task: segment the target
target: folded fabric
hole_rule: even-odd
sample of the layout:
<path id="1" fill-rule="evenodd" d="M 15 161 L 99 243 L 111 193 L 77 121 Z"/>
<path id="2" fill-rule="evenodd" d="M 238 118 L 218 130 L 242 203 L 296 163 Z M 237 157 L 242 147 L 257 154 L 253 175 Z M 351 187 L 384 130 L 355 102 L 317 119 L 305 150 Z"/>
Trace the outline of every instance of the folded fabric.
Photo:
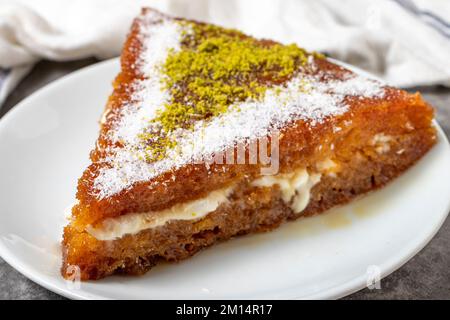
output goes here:
<path id="1" fill-rule="evenodd" d="M 324 52 L 332 57 L 358 66 L 378 76 L 391 84 L 403 87 L 440 84 L 450 87 L 450 68 L 447 60 L 450 55 L 450 1 L 400 0 L 317 0 L 313 1 L 289 0 L 139 0 L 132 1 L 114 0 L 82 0 L 72 1 L 50 0 L 3 0 L 0 5 L 0 68 L 7 69 L 28 66 L 43 58 L 60 61 L 71 60 L 91 56 L 103 59 L 118 55 L 130 23 L 142 6 L 150 6 L 171 14 L 215 23 L 240 29 L 255 36 L 278 39 L 284 42 L 294 42 L 308 49 Z"/>

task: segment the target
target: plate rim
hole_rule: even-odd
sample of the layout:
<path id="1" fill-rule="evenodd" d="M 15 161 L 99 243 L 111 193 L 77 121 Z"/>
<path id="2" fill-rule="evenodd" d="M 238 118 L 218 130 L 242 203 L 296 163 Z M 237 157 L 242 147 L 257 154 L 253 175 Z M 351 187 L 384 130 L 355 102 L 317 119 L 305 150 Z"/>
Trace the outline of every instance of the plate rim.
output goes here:
<path id="1" fill-rule="evenodd" d="M 0 239 L 0 257 L 13 268 L 32 281 L 49 290 L 64 297 L 72 299 L 110 299 L 110 298 L 83 290 L 84 291 L 75 291 L 60 286 L 56 283 L 46 280 L 46 276 L 35 271 L 26 264 L 23 264 L 16 260 L 12 251 L 7 248 Z M 51 90 L 60 85 L 60 83 L 78 77 L 82 76 L 86 73 L 95 71 L 100 68 L 108 68 L 115 64 L 119 63 L 119 58 L 115 57 L 107 60 L 101 61 L 77 70 L 53 81 L 40 88 L 22 100 L 5 113 L 0 120 L 0 130 L 22 112 L 24 112 L 31 107 L 26 107 L 29 101 L 49 90 Z M 415 242 L 407 247 L 406 254 L 399 258 L 393 258 L 386 260 L 383 264 L 379 265 L 381 272 L 381 280 L 400 268 L 416 255 L 427 245 L 440 229 L 447 218 L 450 210 L 450 201 L 448 201 L 446 210 L 441 216 L 439 220 L 425 238 Z M 292 294 L 290 298 L 283 297 L 285 299 L 338 299 L 347 296 L 360 290 L 366 287 L 366 277 L 362 275 L 351 280 L 310 295 L 300 297 Z M 379 78 L 368 72 L 334 59 L 328 58 L 333 62 L 349 69 L 361 75 L 371 78 L 379 80 Z M 450 148 L 450 144 L 444 132 L 435 119 L 432 121 L 437 130 L 439 138 L 448 150 Z"/>

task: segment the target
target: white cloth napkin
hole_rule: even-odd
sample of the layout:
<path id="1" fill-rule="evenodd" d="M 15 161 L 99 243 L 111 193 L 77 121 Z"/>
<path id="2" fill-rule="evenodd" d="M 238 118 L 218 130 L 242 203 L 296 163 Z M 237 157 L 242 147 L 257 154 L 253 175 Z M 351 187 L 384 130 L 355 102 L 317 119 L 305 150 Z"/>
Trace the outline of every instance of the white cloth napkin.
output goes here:
<path id="1" fill-rule="evenodd" d="M 0 68 L 8 69 L 6 78 L 0 75 L 0 102 L 24 73 L 16 70 L 24 70 L 42 58 L 61 61 L 93 56 L 103 59 L 119 55 L 121 47 L 132 20 L 139 12 L 142 6 L 150 6 L 171 14 L 215 23 L 240 29 L 255 36 L 277 39 L 287 43 L 294 42 L 308 49 L 324 52 L 332 57 L 358 66 L 378 76 L 391 84 L 403 87 L 440 84 L 450 87 L 450 1 L 444 0 L 273 0 L 139 0 L 132 1 L 114 0 L 14 0 L 0 0 Z M 9 86 L 3 85 L 7 79 Z"/>

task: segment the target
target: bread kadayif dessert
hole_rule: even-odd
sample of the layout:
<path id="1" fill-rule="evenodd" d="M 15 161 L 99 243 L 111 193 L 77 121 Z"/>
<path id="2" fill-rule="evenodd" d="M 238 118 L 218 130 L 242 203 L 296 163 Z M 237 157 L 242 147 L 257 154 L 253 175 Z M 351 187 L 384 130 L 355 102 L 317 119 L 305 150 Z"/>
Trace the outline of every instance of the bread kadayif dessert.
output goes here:
<path id="1" fill-rule="evenodd" d="M 436 133 L 432 124 L 433 110 L 418 93 L 411 94 L 357 74 L 328 60 L 322 55 L 308 52 L 293 44 L 285 45 L 269 40 L 259 40 L 234 30 L 194 21 L 170 17 L 151 9 L 143 9 L 132 25 L 121 56 L 121 70 L 114 82 L 114 89 L 105 108 L 95 149 L 90 153 L 91 163 L 80 178 L 70 223 L 64 228 L 62 276 L 69 278 L 76 266 L 82 280 L 97 279 L 116 273 L 143 274 L 160 261 L 180 261 L 217 242 L 248 233 L 272 230 L 287 221 L 320 213 L 334 206 L 346 203 L 357 196 L 381 187 L 408 169 L 436 143 Z"/>

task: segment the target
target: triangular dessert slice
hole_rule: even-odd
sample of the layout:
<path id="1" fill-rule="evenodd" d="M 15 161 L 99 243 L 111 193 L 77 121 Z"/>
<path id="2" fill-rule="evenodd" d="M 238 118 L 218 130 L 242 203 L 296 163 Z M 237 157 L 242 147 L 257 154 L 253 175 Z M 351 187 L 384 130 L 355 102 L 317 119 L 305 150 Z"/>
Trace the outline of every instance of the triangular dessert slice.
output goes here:
<path id="1" fill-rule="evenodd" d="M 150 9 L 145 9 L 134 22 L 121 56 L 121 68 L 102 118 L 100 135 L 91 157 L 92 162 L 78 182 L 77 204 L 73 207 L 71 221 L 64 231 L 62 275 L 68 279 L 76 271 L 82 279 L 96 279 L 116 273 L 142 274 L 161 260 L 176 261 L 189 257 L 203 248 L 237 235 L 273 229 L 285 221 L 319 213 L 333 206 L 344 203 L 361 194 L 381 187 L 411 166 L 434 145 L 436 137 L 432 124 L 433 110 L 418 94 L 412 94 L 357 75 L 317 54 L 308 53 L 295 45 L 284 45 L 268 40 L 258 40 L 237 31 L 188 20 L 172 18 Z"/>

